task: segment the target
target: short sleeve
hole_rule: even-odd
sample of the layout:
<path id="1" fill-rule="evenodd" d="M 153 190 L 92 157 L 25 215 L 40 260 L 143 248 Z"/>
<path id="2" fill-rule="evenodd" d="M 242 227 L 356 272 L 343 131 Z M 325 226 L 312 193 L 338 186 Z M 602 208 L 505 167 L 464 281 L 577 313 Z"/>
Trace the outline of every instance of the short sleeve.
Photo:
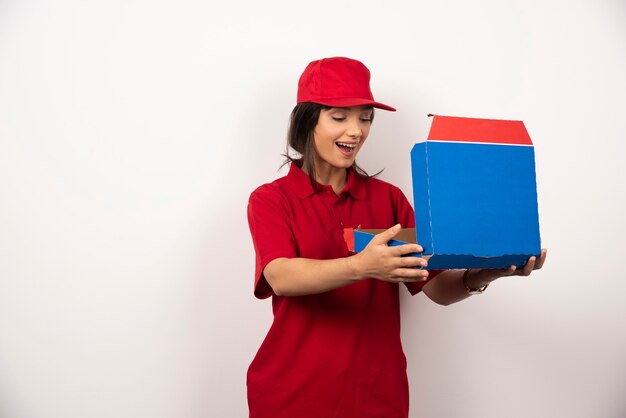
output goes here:
<path id="1" fill-rule="evenodd" d="M 401 224 L 402 228 L 415 228 L 414 211 L 407 199 L 400 189 L 397 189 L 394 199 L 396 214 L 396 222 Z M 427 282 L 413 282 L 411 283 L 404 283 L 411 295 L 415 295 L 421 291 L 423 287 Z M 429 270 L 429 276 L 428 280 L 430 280 L 442 271 L 440 270 Z"/>
<path id="2" fill-rule="evenodd" d="M 263 273 L 264 269 L 269 262 L 277 258 L 292 258 L 297 256 L 297 248 L 295 240 L 290 224 L 289 209 L 279 191 L 270 184 L 260 187 L 251 194 L 248 204 L 248 222 L 255 250 L 256 260 L 254 288 L 254 293 L 257 298 L 262 299 L 272 296 L 273 292 Z"/>

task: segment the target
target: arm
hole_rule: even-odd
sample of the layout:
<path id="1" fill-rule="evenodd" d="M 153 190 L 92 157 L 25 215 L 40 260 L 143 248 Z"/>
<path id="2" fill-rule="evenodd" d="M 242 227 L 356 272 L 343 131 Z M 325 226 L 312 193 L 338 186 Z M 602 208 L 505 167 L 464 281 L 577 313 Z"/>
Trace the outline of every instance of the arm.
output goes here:
<path id="1" fill-rule="evenodd" d="M 402 229 L 397 225 L 377 235 L 376 235 L 362 252 L 348 257 L 329 260 L 318 260 L 302 258 L 277 258 L 267 264 L 263 273 L 275 294 L 281 296 L 296 296 L 320 293 L 345 286 L 366 278 L 374 278 L 392 283 L 426 281 L 429 272 L 413 267 L 426 266 L 426 260 L 416 257 L 401 257 L 406 254 L 423 251 L 417 243 L 391 247 L 387 246 L 387 242 L 391 239 Z"/>
<path id="2" fill-rule="evenodd" d="M 463 283 L 463 278 L 464 270 L 449 270 L 441 273 L 424 285 L 423 290 L 428 297 L 435 302 L 442 305 L 449 305 L 465 299 L 470 296 L 466 288 L 475 289 L 487 285 L 501 277 L 517 275 L 522 276 L 529 276 L 533 270 L 541 269 L 545 261 L 547 253 L 547 249 L 542 249 L 539 259 L 532 257 L 528 260 L 523 269 L 517 269 L 514 265 L 506 269 L 486 269 L 470 270 L 466 278 L 466 284 Z"/>

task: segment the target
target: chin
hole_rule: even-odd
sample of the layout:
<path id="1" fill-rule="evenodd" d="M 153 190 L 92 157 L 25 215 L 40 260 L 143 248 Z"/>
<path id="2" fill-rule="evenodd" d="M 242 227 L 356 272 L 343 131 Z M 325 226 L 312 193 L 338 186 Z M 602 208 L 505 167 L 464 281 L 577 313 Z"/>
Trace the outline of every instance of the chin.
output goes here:
<path id="1" fill-rule="evenodd" d="M 338 168 L 344 168 L 346 169 L 352 167 L 353 163 L 354 165 L 354 160 L 350 160 L 352 161 L 342 161 L 335 165 Z"/>

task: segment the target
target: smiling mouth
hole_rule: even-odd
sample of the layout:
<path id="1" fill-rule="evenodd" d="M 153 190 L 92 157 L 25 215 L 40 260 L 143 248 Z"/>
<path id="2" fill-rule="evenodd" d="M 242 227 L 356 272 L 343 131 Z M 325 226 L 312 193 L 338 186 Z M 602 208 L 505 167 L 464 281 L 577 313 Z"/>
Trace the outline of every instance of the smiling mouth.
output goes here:
<path id="1" fill-rule="evenodd" d="M 358 144 L 359 143 L 349 143 L 337 142 L 336 144 L 342 152 L 343 151 L 349 153 L 353 152 L 356 148 Z"/>

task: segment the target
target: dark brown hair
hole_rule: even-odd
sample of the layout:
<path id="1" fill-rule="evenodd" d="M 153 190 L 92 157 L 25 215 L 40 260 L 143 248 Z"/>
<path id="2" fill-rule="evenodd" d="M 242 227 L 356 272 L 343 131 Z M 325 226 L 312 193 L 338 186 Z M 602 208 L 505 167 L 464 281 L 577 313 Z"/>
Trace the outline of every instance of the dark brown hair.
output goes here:
<path id="1" fill-rule="evenodd" d="M 314 160 L 315 153 L 314 140 L 314 129 L 318 122 L 321 111 L 331 109 L 331 107 L 311 102 L 304 102 L 296 105 L 291 113 L 287 139 L 286 151 L 283 155 L 286 159 L 281 167 L 289 163 L 293 163 L 302 168 L 306 167 L 309 171 L 309 176 L 312 185 L 315 185 L 316 179 Z M 369 178 L 377 176 L 382 170 L 375 174 L 371 175 L 357 165 L 355 160 L 351 167 L 358 176 L 364 178 Z M 290 149 L 299 154 L 296 158 L 290 155 Z M 374 109 L 372 108 L 371 120 L 373 121 L 374 117 Z"/>

